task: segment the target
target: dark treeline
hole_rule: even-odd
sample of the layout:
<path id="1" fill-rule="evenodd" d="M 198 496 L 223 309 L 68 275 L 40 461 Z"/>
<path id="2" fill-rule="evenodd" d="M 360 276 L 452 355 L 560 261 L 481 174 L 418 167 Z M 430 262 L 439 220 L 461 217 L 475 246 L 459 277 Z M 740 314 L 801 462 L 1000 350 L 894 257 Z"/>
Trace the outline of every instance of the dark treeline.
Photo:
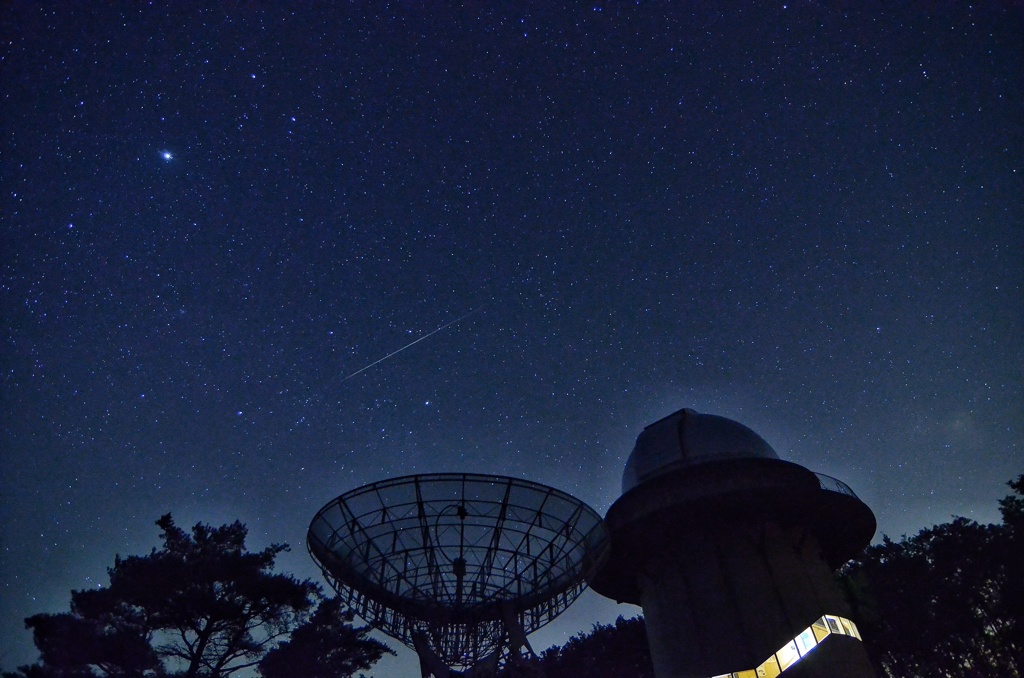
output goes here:
<path id="1" fill-rule="evenodd" d="M 917 535 L 895 542 L 886 537 L 844 568 L 839 577 L 879 675 L 903 678 L 927 676 L 976 678 L 1019 676 L 1024 669 L 1024 517 L 1024 474 L 1008 484 L 1015 492 L 1000 501 L 1002 524 L 982 525 L 962 517 L 921 531 Z"/>
<path id="2" fill-rule="evenodd" d="M 167 515 L 158 520 L 163 545 L 144 556 L 116 557 L 107 587 L 72 592 L 69 613 L 35 615 L 25 620 L 40 654 L 39 662 L 3 674 L 3 678 L 121 678 L 174 676 L 223 678 L 247 668 L 264 677 L 347 678 L 369 668 L 391 649 L 367 636 L 368 628 L 354 626 L 352 614 L 335 598 L 325 598 L 316 583 L 273 572 L 276 556 L 288 547 L 276 544 L 256 553 L 245 550 L 246 528 L 238 522 L 215 528 L 200 523 L 186 533 Z M 846 565 L 838 575 L 879 676 L 890 678 L 986 678 L 1021 676 L 1024 638 L 1024 474 L 1008 484 L 1014 492 L 999 502 L 1003 523 L 985 526 L 961 517 L 894 542 L 887 537 Z M 540 655 L 545 678 L 654 678 L 642 618 L 620 619 L 611 625 L 599 625 Z"/>
<path id="3" fill-rule="evenodd" d="M 71 592 L 70 613 L 33 615 L 25 620 L 41 656 L 39 662 L 2 675 L 6 678 L 131 678 L 172 676 L 224 678 L 244 669 L 253 669 L 265 678 L 345 678 L 370 667 L 391 649 L 367 636 L 368 628 L 352 626 L 352 615 L 335 599 L 324 597 L 318 584 L 273 571 L 276 557 L 289 547 L 277 544 L 255 553 L 245 549 L 246 527 L 238 522 L 216 528 L 198 523 L 189 533 L 177 527 L 169 514 L 158 520 L 163 545 L 145 556 L 115 557 L 108 586 Z"/>

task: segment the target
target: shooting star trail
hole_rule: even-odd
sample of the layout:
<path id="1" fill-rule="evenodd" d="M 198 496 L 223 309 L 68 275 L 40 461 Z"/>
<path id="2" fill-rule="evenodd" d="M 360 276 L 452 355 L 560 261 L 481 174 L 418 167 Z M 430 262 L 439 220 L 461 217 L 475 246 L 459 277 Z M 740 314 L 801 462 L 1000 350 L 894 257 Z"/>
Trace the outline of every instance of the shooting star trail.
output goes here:
<path id="1" fill-rule="evenodd" d="M 375 366 L 380 363 L 401 352 L 422 341 L 454 324 L 459 322 L 478 310 L 474 308 L 467 313 L 443 325 L 429 333 L 417 339 L 370 364 L 350 374 L 340 381 L 342 383 Z"/>

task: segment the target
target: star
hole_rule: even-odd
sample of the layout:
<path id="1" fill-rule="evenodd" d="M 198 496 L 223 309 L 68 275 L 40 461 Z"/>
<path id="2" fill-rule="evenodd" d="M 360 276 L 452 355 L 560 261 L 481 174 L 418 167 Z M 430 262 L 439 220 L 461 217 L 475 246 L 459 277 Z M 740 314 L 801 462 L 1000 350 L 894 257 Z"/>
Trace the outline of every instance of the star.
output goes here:
<path id="1" fill-rule="evenodd" d="M 170 161 L 174 159 L 173 153 L 167 150 L 160 151 L 161 158 L 165 161 Z"/>

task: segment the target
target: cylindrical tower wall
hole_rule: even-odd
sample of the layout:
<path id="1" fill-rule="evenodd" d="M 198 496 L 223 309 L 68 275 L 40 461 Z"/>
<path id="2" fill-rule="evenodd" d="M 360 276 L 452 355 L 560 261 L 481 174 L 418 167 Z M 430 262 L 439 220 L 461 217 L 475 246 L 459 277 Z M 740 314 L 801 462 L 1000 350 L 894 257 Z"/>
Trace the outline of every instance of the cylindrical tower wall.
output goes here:
<path id="1" fill-rule="evenodd" d="M 612 539 L 609 563 L 589 581 L 595 591 L 619 601 L 642 605 L 657 678 L 704 678 L 765 668 L 765 676 L 838 678 L 871 678 L 874 674 L 858 634 L 848 620 L 847 606 L 831 572 L 868 544 L 876 526 L 870 509 L 838 481 L 825 482 L 809 469 L 783 460 L 755 433 L 733 421 L 684 409 L 644 429 L 624 472 L 624 494 L 611 506 L 605 519 Z"/>
<path id="2" fill-rule="evenodd" d="M 670 538 L 659 535 L 659 548 L 647 550 L 637 580 L 646 622 L 653 663 L 659 678 L 704 678 L 734 671 L 753 669 L 825 614 L 846 616 L 847 608 L 820 553 L 816 538 L 802 528 L 782 525 L 771 519 L 755 519 L 745 523 L 708 521 L 697 530 L 680 530 Z M 858 662 L 847 671 L 827 675 L 852 678 L 872 675 Z M 827 655 L 832 643 L 823 643 L 813 651 Z"/>

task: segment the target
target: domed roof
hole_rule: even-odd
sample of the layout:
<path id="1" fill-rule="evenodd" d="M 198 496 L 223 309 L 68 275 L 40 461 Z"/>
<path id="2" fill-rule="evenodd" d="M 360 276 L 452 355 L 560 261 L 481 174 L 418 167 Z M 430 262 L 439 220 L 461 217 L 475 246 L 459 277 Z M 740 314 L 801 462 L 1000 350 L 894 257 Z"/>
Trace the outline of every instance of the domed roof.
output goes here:
<path id="1" fill-rule="evenodd" d="M 699 413 L 689 409 L 682 409 L 646 427 L 638 437 L 634 448 L 627 461 L 622 480 L 623 494 L 654 477 L 679 469 L 714 461 L 757 458 L 766 459 L 779 459 L 778 455 L 770 445 L 751 429 L 733 420 L 719 416 Z"/>

